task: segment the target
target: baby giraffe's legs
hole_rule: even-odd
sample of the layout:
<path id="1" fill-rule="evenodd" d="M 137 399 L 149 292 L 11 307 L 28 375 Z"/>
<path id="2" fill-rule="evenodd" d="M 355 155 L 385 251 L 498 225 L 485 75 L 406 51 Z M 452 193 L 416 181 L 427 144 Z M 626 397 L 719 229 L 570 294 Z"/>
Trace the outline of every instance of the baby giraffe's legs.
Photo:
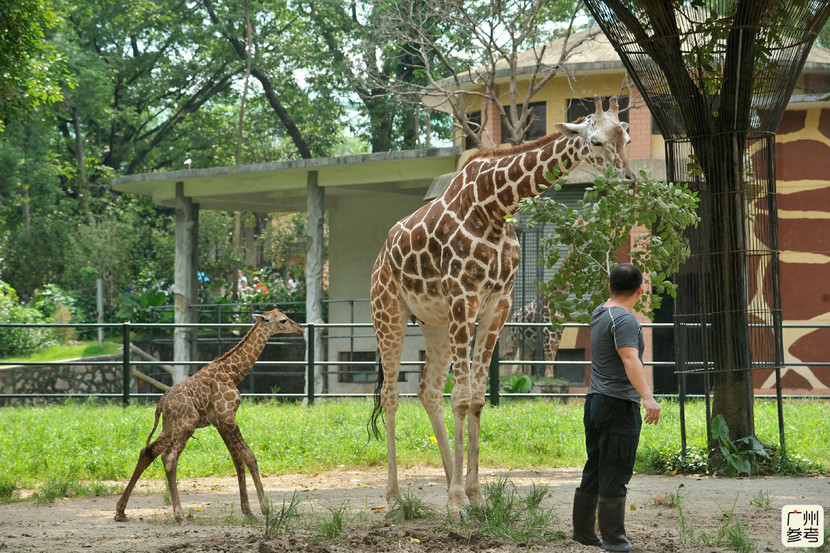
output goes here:
<path id="1" fill-rule="evenodd" d="M 171 436 L 162 431 L 161 435 L 152 443 L 141 450 L 137 464 L 133 474 L 125 490 L 117 503 L 115 521 L 125 521 L 127 518 L 125 514 L 125 510 L 132 491 L 137 481 L 141 475 L 161 452 L 167 450 L 172 442 Z"/>
<path id="2" fill-rule="evenodd" d="M 167 477 L 169 490 L 175 518 L 180 523 L 184 522 L 185 518 L 181 504 L 177 488 L 176 475 L 178 459 L 185 446 L 187 441 L 192 435 L 194 431 L 190 431 L 178 438 L 169 449 L 162 454 L 162 459 Z"/>
<path id="3" fill-rule="evenodd" d="M 266 502 L 256 459 L 252 451 L 245 441 L 237 424 L 233 421 L 218 429 L 231 455 L 237 473 L 242 513 L 248 516 L 252 515 L 247 492 L 245 477 L 245 470 L 246 466 L 251 474 L 256 490 L 262 513 L 266 514 Z"/>

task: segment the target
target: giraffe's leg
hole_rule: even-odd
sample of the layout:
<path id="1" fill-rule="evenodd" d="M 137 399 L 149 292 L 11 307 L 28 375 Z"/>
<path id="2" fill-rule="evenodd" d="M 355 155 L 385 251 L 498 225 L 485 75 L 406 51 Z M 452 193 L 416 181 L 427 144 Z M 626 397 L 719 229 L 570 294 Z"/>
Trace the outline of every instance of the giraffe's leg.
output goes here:
<path id="1" fill-rule="evenodd" d="M 485 401 L 486 384 L 489 371 L 489 367 L 495 345 L 510 308 L 510 299 L 504 299 L 492 306 L 488 306 L 484 309 L 480 319 L 476 336 L 476 341 L 471 370 L 471 395 L 468 422 L 468 466 L 465 487 L 467 498 L 472 502 L 481 502 L 481 492 L 479 476 L 479 460 L 481 416 Z"/>
<path id="2" fill-rule="evenodd" d="M 233 420 L 232 424 L 223 425 L 219 432 L 228 448 L 236 468 L 240 493 L 241 509 L 243 513 L 248 516 L 252 515 L 248 497 L 245 476 L 246 465 L 253 479 L 262 513 L 266 513 L 266 501 L 263 487 L 261 481 L 257 462 L 251 449 L 245 441 L 237 424 Z"/>
<path id="3" fill-rule="evenodd" d="M 143 448 L 140 453 L 137 465 L 129 482 L 121 496 L 116 506 L 115 521 L 126 521 L 125 510 L 132 491 L 139 478 L 159 454 L 167 449 L 171 443 L 171 437 L 163 431 L 158 438 L 148 446 Z"/>
<path id="4" fill-rule="evenodd" d="M 551 363 L 548 367 L 550 374 L 548 375 L 546 370 L 546 376 L 554 377 L 554 368 L 552 364 L 555 359 L 560 347 L 563 331 L 561 328 L 555 332 L 549 329 L 545 329 L 548 334 L 548 340 L 546 340 L 546 359 Z"/>
<path id="5" fill-rule="evenodd" d="M 193 431 L 192 430 L 174 440 L 172 445 L 162 454 L 162 458 L 167 478 L 169 490 L 175 518 L 180 523 L 184 522 L 185 518 L 178 492 L 176 479 L 176 475 L 178 459 Z"/>
<path id="6" fill-rule="evenodd" d="M 451 400 L 454 422 L 453 472 L 448 492 L 449 498 L 449 509 L 452 514 L 458 514 L 462 505 L 467 502 L 463 481 L 464 481 L 463 466 L 465 438 L 465 422 L 471 406 L 472 392 L 472 386 L 470 368 L 470 357 L 471 343 L 475 329 L 475 320 L 474 317 L 459 323 L 450 322 L 449 331 L 452 343 L 452 363 L 454 375 L 454 385 Z M 478 311 L 468 306 L 472 313 Z"/>
<path id="7" fill-rule="evenodd" d="M 400 494 L 397 476 L 395 418 L 399 401 L 398 380 L 401 358 L 409 313 L 398 297 L 395 283 L 389 272 L 382 268 L 372 274 L 372 290 L 371 313 L 380 355 L 383 379 L 379 400 L 384 413 L 386 428 L 387 460 L 388 472 L 386 495 L 387 503 Z"/>
<path id="8" fill-rule="evenodd" d="M 433 327 L 421 324 L 421 329 L 424 336 L 426 348 L 426 360 L 418 388 L 418 395 L 430 419 L 439 449 L 448 486 L 452 483 L 453 458 L 449 443 L 444 416 L 443 394 L 451 363 L 450 358 L 450 342 L 446 327 Z"/>
<path id="9" fill-rule="evenodd" d="M 554 375 L 554 368 L 552 364 L 555 359 L 556 354 L 552 345 L 552 334 L 553 334 L 549 328 L 542 329 L 543 341 L 543 348 L 544 358 L 546 362 L 545 367 L 545 377 L 552 378 Z"/>

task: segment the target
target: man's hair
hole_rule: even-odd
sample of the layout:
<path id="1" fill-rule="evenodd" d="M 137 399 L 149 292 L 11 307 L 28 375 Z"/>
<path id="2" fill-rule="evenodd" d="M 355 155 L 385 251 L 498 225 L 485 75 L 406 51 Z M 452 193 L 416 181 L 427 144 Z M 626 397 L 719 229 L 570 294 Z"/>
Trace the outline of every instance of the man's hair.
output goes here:
<path id="1" fill-rule="evenodd" d="M 610 290 L 613 295 L 619 295 L 628 296 L 634 293 L 643 282 L 643 275 L 639 268 L 629 262 L 616 265 L 611 271 L 610 276 Z"/>

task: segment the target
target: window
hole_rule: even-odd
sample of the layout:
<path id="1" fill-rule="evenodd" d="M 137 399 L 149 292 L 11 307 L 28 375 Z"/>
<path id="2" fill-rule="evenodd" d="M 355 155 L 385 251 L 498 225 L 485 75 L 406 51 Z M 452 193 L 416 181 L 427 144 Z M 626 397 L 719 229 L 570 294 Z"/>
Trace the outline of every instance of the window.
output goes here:
<path id="1" fill-rule="evenodd" d="M 378 355 L 376 351 L 341 351 L 338 356 L 340 362 L 359 362 L 362 364 L 347 364 L 341 365 L 338 374 L 338 381 L 342 383 L 377 383 L 378 365 L 377 367 Z M 407 380 L 406 376 L 408 372 L 413 372 L 412 367 L 406 366 L 402 366 L 399 373 L 398 382 L 404 382 Z M 426 356 L 422 355 L 422 360 Z M 420 372 L 416 369 L 414 372 Z"/>
<path id="2" fill-rule="evenodd" d="M 475 132 L 480 132 L 481 126 L 481 111 L 477 111 L 468 114 L 467 116 L 469 127 Z M 473 141 L 464 133 L 465 146 L 465 150 L 473 149 Z"/>
<path id="3" fill-rule="evenodd" d="M 365 362 L 365 364 L 347 364 L 341 365 L 338 377 L 339 382 L 350 383 L 369 383 L 376 382 L 377 378 L 377 352 L 373 351 L 342 351 L 338 353 L 340 362 Z"/>
<path id="4" fill-rule="evenodd" d="M 535 102 L 528 105 L 531 122 L 525 133 L 524 141 L 531 141 L 542 137 L 549 133 L 546 132 L 546 102 Z M 510 134 L 505 124 L 502 124 L 501 143 L 509 142 Z"/>
<path id="5" fill-rule="evenodd" d="M 572 122 L 579 118 L 595 113 L 595 106 L 593 98 L 577 98 L 568 100 L 567 121 Z M 627 96 L 619 97 L 619 120 L 622 122 L 629 122 L 628 112 L 629 99 Z M 607 109 L 608 104 L 610 97 L 602 97 L 604 109 Z"/>
<path id="6" fill-rule="evenodd" d="M 576 365 L 574 364 L 558 364 L 554 366 L 554 376 L 568 381 L 570 385 L 579 386 L 585 386 L 585 364 Z M 585 361 L 585 348 L 578 348 L 576 349 L 559 349 L 555 359 L 557 361 Z"/>
<path id="7" fill-rule="evenodd" d="M 544 136 L 547 134 L 546 121 L 546 102 L 535 102 L 528 105 L 531 122 L 525 133 L 524 141 L 531 141 Z M 475 130 L 481 129 L 481 112 L 477 111 L 467 114 L 470 127 Z M 510 135 L 506 125 L 502 121 L 500 139 L 501 143 L 509 143 Z M 465 136 L 465 149 L 472 149 L 472 141 Z"/>

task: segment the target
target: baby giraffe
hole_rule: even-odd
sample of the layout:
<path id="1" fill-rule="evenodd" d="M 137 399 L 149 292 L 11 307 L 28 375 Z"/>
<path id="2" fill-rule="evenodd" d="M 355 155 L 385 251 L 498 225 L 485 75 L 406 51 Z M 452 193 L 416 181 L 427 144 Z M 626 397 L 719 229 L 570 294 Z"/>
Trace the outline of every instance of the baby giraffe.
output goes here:
<path id="1" fill-rule="evenodd" d="M 260 315 L 254 315 L 255 324 L 241 341 L 224 355 L 202 368 L 192 376 L 168 389 L 156 405 L 154 426 L 147 439 L 147 445 L 141 450 L 136 468 L 116 507 L 115 521 L 126 521 L 125 509 L 132 490 L 138 479 L 155 458 L 161 455 L 167 478 L 175 520 L 183 522 L 184 518 L 176 483 L 177 464 L 179 456 L 196 429 L 211 425 L 216 427 L 229 451 L 236 469 L 241 497 L 241 510 L 246 515 L 251 515 L 245 480 L 245 466 L 250 472 L 255 485 L 261 509 L 265 514 L 265 498 L 255 456 L 243 438 L 234 416 L 241 402 L 241 395 L 237 388 L 261 354 L 269 337 L 275 334 L 304 334 L 303 328 L 276 308 Z M 162 429 L 158 438 L 151 445 L 150 440 L 158 425 L 159 414 L 163 414 Z"/>

